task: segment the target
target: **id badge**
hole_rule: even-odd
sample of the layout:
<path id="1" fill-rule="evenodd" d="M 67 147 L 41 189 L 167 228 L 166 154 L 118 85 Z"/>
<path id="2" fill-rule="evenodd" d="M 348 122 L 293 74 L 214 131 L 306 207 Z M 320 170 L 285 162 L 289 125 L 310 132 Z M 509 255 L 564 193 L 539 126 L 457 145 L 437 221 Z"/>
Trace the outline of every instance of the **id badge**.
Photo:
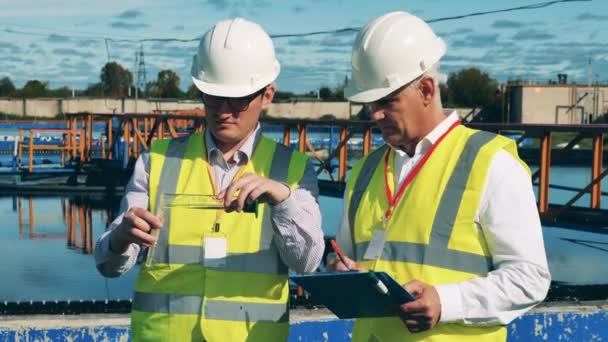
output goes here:
<path id="1" fill-rule="evenodd" d="M 213 233 L 204 237 L 204 265 L 208 267 L 212 267 L 216 268 L 225 266 L 228 247 L 227 244 L 227 239 L 225 235 L 220 233 Z"/>
<path id="2" fill-rule="evenodd" d="M 372 239 L 369 244 L 363 256 L 363 260 L 376 260 L 381 257 L 384 247 L 386 239 L 387 232 L 383 229 L 376 229 L 373 233 Z"/>

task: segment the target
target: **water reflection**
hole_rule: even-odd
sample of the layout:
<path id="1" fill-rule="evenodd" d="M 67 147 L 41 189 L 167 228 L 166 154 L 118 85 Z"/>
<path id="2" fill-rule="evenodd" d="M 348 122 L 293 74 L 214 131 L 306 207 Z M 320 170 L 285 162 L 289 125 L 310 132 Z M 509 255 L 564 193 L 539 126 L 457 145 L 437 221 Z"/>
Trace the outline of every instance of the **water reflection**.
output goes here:
<path id="1" fill-rule="evenodd" d="M 65 226 L 65 231 L 49 231 L 50 225 L 55 223 L 48 220 L 48 216 L 41 216 L 40 213 L 35 214 L 34 196 L 15 196 L 12 198 L 13 204 L 13 208 L 17 211 L 19 232 L 19 237 L 23 239 L 25 231 L 30 240 L 65 240 L 68 249 L 75 250 L 87 254 L 92 254 L 94 242 L 93 235 L 93 207 L 91 198 L 84 196 L 59 197 L 59 201 L 61 206 L 61 221 Z M 108 206 L 106 201 L 103 209 L 97 209 L 96 212 L 99 216 L 99 221 L 104 222 L 107 228 L 114 215 L 112 207 Z M 50 209 L 48 203 L 41 202 L 41 207 L 39 211 L 46 212 Z M 37 220 L 39 225 L 40 231 L 37 231 L 36 226 Z"/>
<path id="2" fill-rule="evenodd" d="M 96 241 L 117 214 L 120 198 L 91 194 L 56 196 L 34 196 L 24 195 L 0 198 L 0 260 L 7 260 L 0 264 L 0 272 L 7 281 L 0 282 L 0 301 L 85 300 L 130 299 L 137 270 L 133 270 L 119 278 L 111 279 L 104 278 L 97 272 L 92 255 Z M 606 299 L 608 281 L 608 230 L 586 231 L 574 228 L 556 227 L 545 227 L 543 231 L 549 265 L 553 280 L 549 299 Z M 322 209 L 324 233 L 329 236 L 335 234 L 342 210 L 341 199 L 322 197 L 320 203 Z"/>
<path id="3" fill-rule="evenodd" d="M 105 230 L 107 225 L 116 215 L 120 198 L 85 194 L 83 195 L 48 196 L 23 196 L 0 197 L 0 260 L 6 261 L 0 263 L 0 273 L 5 281 L 0 281 L 0 302 L 70 300 L 75 301 L 84 300 L 127 299 L 131 297 L 136 271 L 129 272 L 122 277 L 114 279 L 103 278 L 96 270 L 92 255 L 95 242 Z"/>

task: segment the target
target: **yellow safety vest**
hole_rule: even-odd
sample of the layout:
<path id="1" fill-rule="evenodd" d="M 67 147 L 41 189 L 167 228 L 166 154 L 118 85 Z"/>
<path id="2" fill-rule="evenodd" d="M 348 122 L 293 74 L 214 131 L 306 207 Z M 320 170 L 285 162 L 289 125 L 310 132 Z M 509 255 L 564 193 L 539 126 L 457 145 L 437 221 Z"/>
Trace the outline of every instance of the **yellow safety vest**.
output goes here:
<path id="1" fill-rule="evenodd" d="M 215 218 L 215 210 L 172 208 L 165 218 L 165 229 L 161 230 L 154 257 L 156 262 L 149 268 L 142 264 L 136 281 L 132 312 L 132 336 L 134 341 L 279 341 L 287 339 L 289 326 L 288 313 L 288 270 L 281 260 L 274 244 L 269 207 L 260 203 L 257 217 L 248 214 L 226 213 L 222 216 L 221 232 L 227 236 L 229 254 L 216 266 L 203 263 L 203 235 L 211 231 Z M 208 173 L 203 132 L 183 138 L 157 141 L 152 147 L 150 157 L 150 210 L 154 212 L 158 194 L 166 193 L 212 194 L 213 188 Z M 294 186 L 302 179 L 308 156 L 278 144 L 258 134 L 252 159 L 245 165 L 246 171 L 284 182 Z"/>
<path id="2" fill-rule="evenodd" d="M 348 214 L 355 258 L 362 267 L 373 270 L 387 272 L 401 284 L 417 279 L 431 285 L 454 283 L 485 275 L 493 269 L 491 256 L 482 232 L 474 223 L 490 163 L 497 152 L 503 149 L 510 153 L 527 168 L 517 155 L 516 144 L 511 140 L 498 135 L 470 129 L 461 125 L 454 128 L 437 147 L 405 191 L 385 226 L 382 222 L 388 203 L 385 192 L 384 157 L 388 147 L 383 146 L 368 155 L 353 168 L 347 187 Z M 506 328 L 500 325 L 486 326 L 475 326 L 453 323 L 440 323 L 428 332 L 411 334 L 399 318 L 395 317 L 372 319 L 357 319 L 353 329 L 353 341 L 506 341 Z M 381 257 L 376 260 L 363 260 L 363 256 L 371 240 L 374 229 L 387 229 L 387 236 Z M 394 152 L 390 152 L 389 164 L 394 161 Z"/>

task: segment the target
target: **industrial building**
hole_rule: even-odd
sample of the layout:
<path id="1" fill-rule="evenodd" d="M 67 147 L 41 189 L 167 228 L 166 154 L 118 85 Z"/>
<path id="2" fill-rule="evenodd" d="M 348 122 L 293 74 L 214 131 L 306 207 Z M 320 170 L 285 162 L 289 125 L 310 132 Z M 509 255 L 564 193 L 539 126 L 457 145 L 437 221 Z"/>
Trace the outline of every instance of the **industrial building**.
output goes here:
<path id="1" fill-rule="evenodd" d="M 584 124 L 598 122 L 605 122 L 608 111 L 608 85 L 595 85 L 561 84 L 509 84 L 503 86 L 503 105 L 502 116 L 503 122 L 510 123 L 541 124 Z"/>

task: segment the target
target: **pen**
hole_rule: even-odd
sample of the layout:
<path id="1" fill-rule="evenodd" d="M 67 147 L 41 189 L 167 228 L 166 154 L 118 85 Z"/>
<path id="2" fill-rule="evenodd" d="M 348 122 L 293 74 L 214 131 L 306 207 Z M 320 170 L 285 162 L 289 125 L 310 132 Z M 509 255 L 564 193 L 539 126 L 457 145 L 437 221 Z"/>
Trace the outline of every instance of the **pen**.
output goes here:
<path id="1" fill-rule="evenodd" d="M 374 284 L 376 288 L 380 293 L 385 295 L 389 295 L 389 291 L 385 284 L 379 279 L 373 271 L 369 271 L 368 274 L 370 278 Z"/>
<path id="2" fill-rule="evenodd" d="M 332 247 L 336 253 L 341 262 L 344 264 L 348 271 L 350 271 L 352 270 L 349 265 L 346 261 L 346 258 L 341 249 L 335 240 L 331 239 L 333 240 L 330 240 L 330 243 Z"/>

